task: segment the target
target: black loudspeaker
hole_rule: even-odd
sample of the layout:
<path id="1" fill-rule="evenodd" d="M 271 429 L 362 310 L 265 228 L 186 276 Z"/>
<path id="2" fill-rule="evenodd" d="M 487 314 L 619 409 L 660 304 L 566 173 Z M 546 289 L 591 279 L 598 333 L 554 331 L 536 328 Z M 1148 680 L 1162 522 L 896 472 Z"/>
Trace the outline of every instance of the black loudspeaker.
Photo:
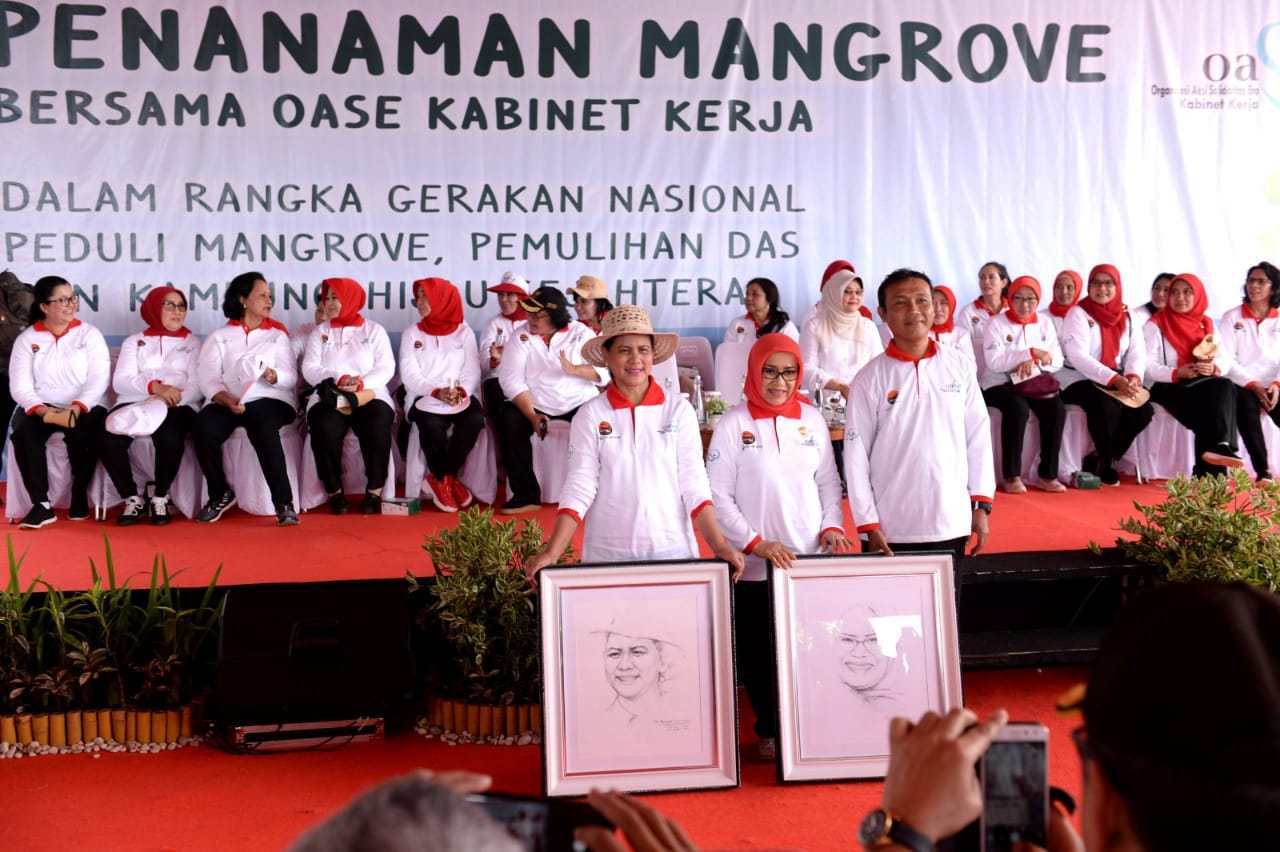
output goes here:
<path id="1" fill-rule="evenodd" d="M 381 580 L 244 586 L 229 588 L 220 624 L 216 684 L 210 712 L 221 725 L 269 724 L 391 716 L 412 691 L 409 591 L 404 580 Z"/>

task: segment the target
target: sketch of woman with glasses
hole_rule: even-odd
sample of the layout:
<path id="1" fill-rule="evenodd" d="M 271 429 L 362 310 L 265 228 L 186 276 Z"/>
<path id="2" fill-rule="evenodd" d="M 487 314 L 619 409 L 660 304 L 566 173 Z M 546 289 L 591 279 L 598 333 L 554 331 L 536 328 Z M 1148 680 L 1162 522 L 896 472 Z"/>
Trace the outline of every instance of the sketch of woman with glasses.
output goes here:
<path id="1" fill-rule="evenodd" d="M 911 674 L 919 676 L 923 673 L 911 669 L 920 665 L 920 657 L 910 652 L 911 647 L 920 647 L 919 632 L 908 627 L 899 629 L 896 636 L 891 636 L 887 625 L 872 606 L 860 603 L 852 606 L 831 626 L 838 663 L 837 674 L 850 695 L 867 708 L 888 715 L 909 715 L 907 703 Z M 882 648 L 882 640 L 889 646 Z"/>

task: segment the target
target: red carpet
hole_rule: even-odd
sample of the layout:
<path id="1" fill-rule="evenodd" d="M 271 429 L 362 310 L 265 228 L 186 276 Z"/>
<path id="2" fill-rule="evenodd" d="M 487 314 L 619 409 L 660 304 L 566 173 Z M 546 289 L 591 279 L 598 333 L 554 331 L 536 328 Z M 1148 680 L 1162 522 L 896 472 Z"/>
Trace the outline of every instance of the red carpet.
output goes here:
<path id="1" fill-rule="evenodd" d="M 339 808 L 361 789 L 417 767 L 473 769 L 494 775 L 495 789 L 533 795 L 539 790 L 539 751 L 534 747 L 447 746 L 409 734 L 385 742 L 326 752 L 235 757 L 206 747 L 150 755 L 56 756 L 3 762 L 0 772 L 0 850 L 266 850 L 283 848 L 303 830 Z M 648 800 L 683 824 L 700 848 L 787 848 L 813 850 L 852 850 L 858 819 L 879 801 L 881 783 L 777 785 L 772 764 L 744 762 L 742 787 L 736 790 L 652 796 Z M 1015 720 L 1039 720 L 1050 727 L 1051 782 L 1080 797 L 1079 763 L 1068 734 L 1078 721 L 1053 714 L 1053 699 L 1084 676 L 1080 668 L 967 673 L 963 680 L 966 704 L 982 714 L 1003 705 Z M 754 755 L 754 742 L 746 742 L 743 752 Z"/>
<path id="2" fill-rule="evenodd" d="M 277 529 L 272 518 L 252 517 L 236 511 L 215 525 L 200 525 L 181 519 L 166 527 L 117 527 L 113 515 L 109 523 L 59 521 L 39 531 L 29 531 L 10 526 L 16 553 L 27 553 L 23 576 L 28 581 L 38 575 L 62 589 L 85 588 L 90 581 L 89 556 L 102 566 L 103 535 L 109 536 L 119 575 L 148 571 L 157 552 L 165 556 L 171 569 L 186 569 L 178 581 L 182 585 L 204 585 L 220 563 L 222 584 L 402 577 L 407 569 L 422 575 L 431 569 L 421 543 L 431 530 L 456 525 L 456 517 L 429 509 L 414 517 L 348 515 L 337 518 L 322 510 L 304 514 L 300 527 Z M 1093 540 L 1105 545 L 1113 543 L 1117 519 L 1133 513 L 1133 501 L 1152 502 L 1162 499 L 1164 486 L 1127 483 L 1117 488 L 1050 495 L 1034 491 L 1021 495 L 997 495 L 987 551 L 992 552 L 1085 548 Z M 538 513 L 518 517 L 536 519 L 549 531 L 555 510 L 546 506 Z"/>

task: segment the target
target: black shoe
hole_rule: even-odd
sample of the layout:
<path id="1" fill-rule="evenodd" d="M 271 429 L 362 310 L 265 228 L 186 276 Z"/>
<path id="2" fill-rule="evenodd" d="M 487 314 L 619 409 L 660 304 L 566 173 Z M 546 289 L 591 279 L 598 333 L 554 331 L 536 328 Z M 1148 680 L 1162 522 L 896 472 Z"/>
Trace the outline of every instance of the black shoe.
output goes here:
<path id="1" fill-rule="evenodd" d="M 1081 471 L 1095 475 L 1099 475 L 1099 460 L 1096 453 L 1090 452 L 1082 459 L 1081 466 Z"/>
<path id="2" fill-rule="evenodd" d="M 371 493 L 366 493 L 360 508 L 361 514 L 366 515 L 381 514 L 382 501 L 380 495 L 376 495 Z"/>
<path id="3" fill-rule="evenodd" d="M 55 514 L 51 508 L 41 503 L 35 503 L 23 519 L 20 525 L 21 529 L 37 529 L 54 523 L 57 519 Z"/>
<path id="4" fill-rule="evenodd" d="M 1109 466 L 1102 469 L 1098 475 L 1103 485 L 1110 486 L 1118 486 L 1120 481 L 1119 475 L 1114 467 Z"/>
<path id="5" fill-rule="evenodd" d="M 541 507 L 541 503 L 535 500 L 516 499 L 507 501 L 499 511 L 503 514 L 519 514 L 539 511 Z"/>
<path id="6" fill-rule="evenodd" d="M 151 521 L 152 525 L 166 525 L 171 521 L 171 517 L 169 500 L 167 496 L 153 496 L 150 501 L 150 507 Z"/>
<path id="7" fill-rule="evenodd" d="M 229 491 L 217 498 L 211 497 L 196 517 L 196 521 L 202 523 L 212 523 L 220 520 L 225 513 L 236 504 L 236 496 Z"/>
<path id="8" fill-rule="evenodd" d="M 68 511 L 68 516 L 69 520 L 77 521 L 89 519 L 90 515 L 89 502 L 86 493 L 73 493 Z"/>
<path id="9" fill-rule="evenodd" d="M 300 523 L 298 514 L 294 508 L 292 503 L 286 503 L 276 508 L 277 524 L 281 526 L 297 525 Z"/>
<path id="10" fill-rule="evenodd" d="M 139 523 L 145 515 L 145 505 L 144 499 L 136 495 L 126 498 L 124 508 L 117 521 L 118 525 L 123 526 L 129 526 Z"/>
<path id="11" fill-rule="evenodd" d="M 329 507 L 331 514 L 338 515 L 345 515 L 348 511 L 349 505 L 344 493 L 339 492 L 329 496 Z"/>

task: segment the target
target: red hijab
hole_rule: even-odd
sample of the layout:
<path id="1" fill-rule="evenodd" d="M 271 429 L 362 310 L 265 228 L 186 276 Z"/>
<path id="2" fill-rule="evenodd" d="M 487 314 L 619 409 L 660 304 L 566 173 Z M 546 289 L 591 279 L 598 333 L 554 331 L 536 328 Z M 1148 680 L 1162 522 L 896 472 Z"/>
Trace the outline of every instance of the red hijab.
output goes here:
<path id="1" fill-rule="evenodd" d="M 949 312 L 947 320 L 942 323 L 934 323 L 930 330 L 936 335 L 953 331 L 957 302 L 954 292 L 948 287 L 944 285 L 936 285 L 933 291 L 943 295 L 949 307 Z"/>
<path id="2" fill-rule="evenodd" d="M 1073 300 L 1069 305 L 1061 305 L 1054 299 L 1049 306 L 1050 313 L 1055 317 L 1062 318 L 1080 301 L 1084 289 L 1081 277 L 1076 271 L 1067 269 L 1057 274 L 1054 280 L 1064 274 L 1068 275 L 1074 282 L 1075 286 Z"/>
<path id="3" fill-rule="evenodd" d="M 1037 306 L 1042 296 L 1041 287 L 1037 279 L 1031 276 L 1019 276 L 1012 281 L 1008 289 L 1009 301 L 1009 306 L 1005 316 L 1012 322 L 1018 325 L 1032 324 L 1038 322 L 1038 312 L 1033 309 L 1029 316 L 1025 318 L 1016 313 L 1012 305 L 1012 299 L 1018 290 L 1024 287 L 1032 289 L 1036 296 Z"/>
<path id="4" fill-rule="evenodd" d="M 328 321 L 333 328 L 361 326 L 365 320 L 360 314 L 366 303 L 366 292 L 358 282 L 349 278 L 328 278 L 321 281 L 320 294 L 322 299 L 330 290 L 338 296 L 341 307 L 338 315 Z"/>
<path id="5" fill-rule="evenodd" d="M 1195 294 L 1192 308 L 1187 313 L 1176 313 L 1170 308 L 1157 311 L 1150 320 L 1159 327 L 1165 339 L 1177 351 L 1177 366 L 1182 366 L 1195 360 L 1192 351 L 1213 329 L 1213 321 L 1204 314 L 1208 308 L 1207 294 L 1200 278 L 1188 273 L 1182 273 L 1172 280 L 1170 287 L 1179 280 L 1189 284 Z"/>
<path id="6" fill-rule="evenodd" d="M 463 320 L 463 311 L 460 293 L 454 284 L 443 278 L 432 277 L 415 281 L 412 287 L 415 295 L 424 295 L 431 307 L 431 313 L 417 323 L 418 328 L 428 335 L 439 336 L 450 334 L 460 326 Z"/>
<path id="7" fill-rule="evenodd" d="M 169 286 L 160 286 L 152 289 L 145 298 L 140 308 L 140 315 L 147 324 L 147 329 L 143 332 L 144 336 L 153 337 L 158 336 L 184 338 L 190 335 L 190 331 L 184 325 L 176 331 L 168 330 L 162 323 L 163 303 L 165 297 L 171 294 L 182 296 L 181 291 Z"/>
<path id="8" fill-rule="evenodd" d="M 749 411 L 753 419 L 763 419 L 776 417 L 799 418 L 801 414 L 801 404 L 797 396 L 803 380 L 803 361 L 798 344 L 787 335 L 780 333 L 770 333 L 757 339 L 749 352 L 745 390 Z M 765 397 L 762 370 L 769 357 L 778 352 L 789 353 L 795 357 L 799 373 L 787 399 L 779 405 L 770 404 Z"/>
<path id="9" fill-rule="evenodd" d="M 1127 326 L 1127 314 L 1123 302 L 1121 277 L 1115 266 L 1108 264 L 1098 264 L 1089 273 L 1089 280 L 1099 273 L 1109 274 L 1115 283 L 1115 295 L 1112 300 L 1105 304 L 1101 304 L 1087 296 L 1079 302 L 1080 306 L 1100 327 L 1102 341 L 1100 362 L 1113 370 L 1118 369 L 1117 364 L 1121 338 Z"/>

